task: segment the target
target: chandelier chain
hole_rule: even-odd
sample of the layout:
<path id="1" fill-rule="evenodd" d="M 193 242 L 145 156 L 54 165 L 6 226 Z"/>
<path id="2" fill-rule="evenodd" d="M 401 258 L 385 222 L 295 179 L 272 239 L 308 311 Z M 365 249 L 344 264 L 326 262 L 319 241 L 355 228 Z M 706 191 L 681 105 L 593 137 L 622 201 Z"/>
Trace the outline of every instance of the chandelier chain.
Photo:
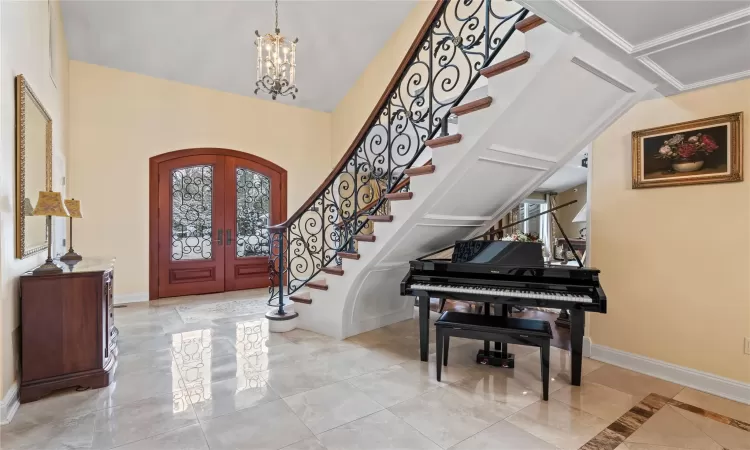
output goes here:
<path id="1" fill-rule="evenodd" d="M 277 34 L 279 33 L 280 29 L 279 30 L 278 15 L 278 0 L 275 0 L 275 30 Z"/>

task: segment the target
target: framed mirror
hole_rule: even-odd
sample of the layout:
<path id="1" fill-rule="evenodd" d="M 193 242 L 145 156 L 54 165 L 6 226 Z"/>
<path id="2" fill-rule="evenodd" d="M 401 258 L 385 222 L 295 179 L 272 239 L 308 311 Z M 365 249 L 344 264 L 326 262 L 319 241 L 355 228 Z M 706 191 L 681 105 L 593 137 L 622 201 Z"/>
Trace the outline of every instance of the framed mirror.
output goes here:
<path id="1" fill-rule="evenodd" d="M 52 190 L 52 120 L 22 74 L 16 78 L 16 145 L 17 149 L 16 160 L 16 258 L 24 258 L 45 250 L 49 244 L 47 239 L 46 218 L 42 216 L 33 216 L 33 210 L 39 191 Z"/>

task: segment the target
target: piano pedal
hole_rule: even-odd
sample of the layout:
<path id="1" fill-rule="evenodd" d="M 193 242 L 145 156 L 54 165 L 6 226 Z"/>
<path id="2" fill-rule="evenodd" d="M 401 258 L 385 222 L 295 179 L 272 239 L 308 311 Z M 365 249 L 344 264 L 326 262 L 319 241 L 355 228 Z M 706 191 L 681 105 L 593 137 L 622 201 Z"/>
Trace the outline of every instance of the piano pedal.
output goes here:
<path id="1" fill-rule="evenodd" d="M 506 368 L 514 368 L 514 364 L 515 358 L 514 354 L 510 353 L 506 353 L 506 357 L 502 357 L 500 351 L 490 351 L 488 356 L 483 349 L 480 349 L 477 354 L 476 361 L 478 364 L 487 365 Z"/>

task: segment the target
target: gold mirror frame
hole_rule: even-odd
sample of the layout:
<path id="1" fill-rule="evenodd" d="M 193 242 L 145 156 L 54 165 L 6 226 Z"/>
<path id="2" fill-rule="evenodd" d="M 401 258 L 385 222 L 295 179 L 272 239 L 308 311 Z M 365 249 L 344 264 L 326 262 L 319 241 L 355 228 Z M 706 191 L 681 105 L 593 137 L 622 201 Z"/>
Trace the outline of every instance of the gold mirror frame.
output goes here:
<path id="1" fill-rule="evenodd" d="M 50 244 L 48 237 L 49 229 L 45 234 L 45 243 L 31 248 L 26 248 L 24 201 L 27 195 L 25 189 L 26 173 L 25 169 L 26 151 L 26 108 L 28 99 L 41 111 L 46 121 L 46 146 L 45 155 L 46 167 L 45 186 L 48 191 L 52 190 L 52 119 L 29 85 L 23 75 L 17 75 L 16 80 L 16 203 L 16 257 L 22 259 L 45 250 Z M 37 193 L 30 193 L 34 196 Z"/>

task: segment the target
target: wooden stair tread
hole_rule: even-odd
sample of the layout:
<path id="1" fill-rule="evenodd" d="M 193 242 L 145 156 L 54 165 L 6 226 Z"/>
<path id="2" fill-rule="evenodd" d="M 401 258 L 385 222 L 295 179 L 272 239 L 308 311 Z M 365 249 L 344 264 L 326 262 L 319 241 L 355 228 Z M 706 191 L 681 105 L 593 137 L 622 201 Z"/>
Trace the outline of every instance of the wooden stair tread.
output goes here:
<path id="1" fill-rule="evenodd" d="M 521 66 L 529 60 L 531 55 L 527 50 L 512 57 L 502 61 L 480 70 L 480 74 L 488 78 L 495 76 Z"/>
<path id="2" fill-rule="evenodd" d="M 344 272 L 343 268 L 339 267 L 325 267 L 320 270 L 325 273 L 338 276 L 343 276 Z"/>
<path id="3" fill-rule="evenodd" d="M 419 167 L 411 168 L 405 170 L 404 173 L 410 177 L 415 176 L 430 174 L 434 173 L 435 169 L 435 165 L 429 164 L 425 165 Z"/>
<path id="4" fill-rule="evenodd" d="M 404 200 L 408 200 L 412 198 L 414 193 L 410 192 L 396 192 L 394 193 L 389 193 L 384 196 L 387 200 L 395 201 Z"/>
<path id="5" fill-rule="evenodd" d="M 520 21 L 515 24 L 515 29 L 523 33 L 525 33 L 547 22 L 542 18 L 536 15 L 532 15 Z"/>
<path id="6" fill-rule="evenodd" d="M 312 303 L 312 299 L 309 293 L 305 292 L 306 293 L 296 294 L 290 295 L 289 298 L 291 301 L 299 303 L 310 304 Z"/>
<path id="7" fill-rule="evenodd" d="M 347 259 L 358 260 L 360 259 L 360 255 L 359 253 L 351 252 L 337 252 L 337 255 L 342 258 Z"/>
<path id="8" fill-rule="evenodd" d="M 432 139 L 425 141 L 425 145 L 432 148 L 436 148 L 457 143 L 461 141 L 462 135 L 460 134 L 456 134 L 454 135 L 444 136 Z"/>
<path id="9" fill-rule="evenodd" d="M 310 281 L 305 285 L 308 287 L 313 289 L 322 290 L 328 290 L 328 286 L 325 280 L 319 280 L 317 281 Z"/>
<path id="10" fill-rule="evenodd" d="M 450 113 L 459 116 L 464 115 L 469 113 L 489 107 L 492 103 L 492 97 L 487 96 L 483 98 L 461 105 L 451 108 Z"/>
<path id="11" fill-rule="evenodd" d="M 375 222 L 392 222 L 393 220 L 393 216 L 391 215 L 369 215 L 365 217 L 370 221 Z"/>
<path id="12" fill-rule="evenodd" d="M 359 234 L 354 236 L 354 239 L 358 241 L 373 242 L 377 239 L 376 238 L 375 235 L 371 235 Z"/>

